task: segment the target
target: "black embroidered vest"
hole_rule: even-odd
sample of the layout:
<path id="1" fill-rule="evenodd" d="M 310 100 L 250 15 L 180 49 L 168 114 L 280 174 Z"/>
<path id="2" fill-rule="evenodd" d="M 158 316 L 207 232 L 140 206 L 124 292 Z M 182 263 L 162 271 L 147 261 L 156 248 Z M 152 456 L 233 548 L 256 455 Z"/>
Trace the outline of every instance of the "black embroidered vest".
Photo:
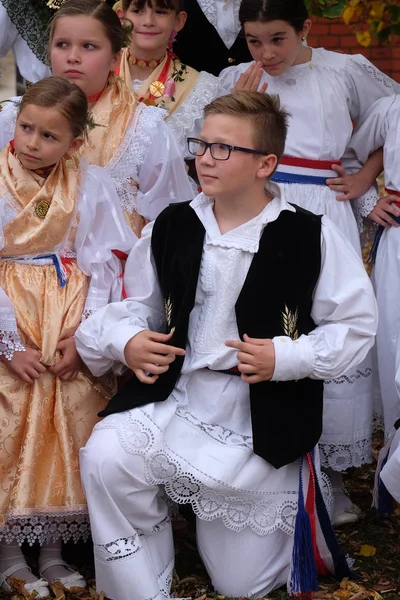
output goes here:
<path id="1" fill-rule="evenodd" d="M 252 60 L 244 35 L 241 31 L 231 48 L 227 48 L 215 28 L 208 20 L 202 11 L 196 0 L 186 0 L 183 7 L 188 16 L 184 28 L 177 34 L 177 38 L 173 46 L 174 51 L 182 62 L 199 71 L 206 71 L 214 75 L 218 76 L 222 69 Z"/>
<path id="2" fill-rule="evenodd" d="M 272 338 L 276 336 L 288 336 L 294 339 L 313 330 L 315 325 L 311 318 L 312 296 L 320 272 L 321 254 L 320 246 L 321 218 L 296 207 L 296 212 L 283 211 L 276 221 L 267 224 L 261 237 L 259 251 L 255 254 L 235 307 L 239 334 L 242 339 L 245 333 L 254 338 Z M 323 382 L 306 378 L 298 381 L 273 382 L 269 381 L 250 385 L 250 396 L 254 452 L 278 468 L 292 462 L 312 449 L 319 440 L 322 430 L 322 412 Z M 169 332 L 174 331 L 170 344 L 186 349 L 190 313 L 194 305 L 205 232 L 204 227 L 188 203 L 170 205 L 155 221 L 152 237 L 152 250 L 164 299 Z M 153 385 L 143 384 L 134 376 L 99 415 L 104 416 L 154 402 L 163 401 L 170 395 L 180 374 L 184 358 L 178 356 L 165 374 L 161 375 Z"/>

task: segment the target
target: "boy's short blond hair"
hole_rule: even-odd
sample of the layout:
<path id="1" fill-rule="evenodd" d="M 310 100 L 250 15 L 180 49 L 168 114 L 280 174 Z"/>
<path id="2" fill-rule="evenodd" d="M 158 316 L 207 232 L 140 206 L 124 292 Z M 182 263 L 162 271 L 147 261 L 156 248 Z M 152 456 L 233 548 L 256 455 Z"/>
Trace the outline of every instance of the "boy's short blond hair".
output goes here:
<path id="1" fill-rule="evenodd" d="M 253 132 L 254 149 L 259 151 L 266 155 L 273 154 L 277 157 L 278 163 L 283 155 L 287 134 L 289 113 L 281 108 L 280 100 L 278 96 L 255 92 L 240 91 L 235 93 L 223 96 L 214 100 L 204 108 L 205 117 L 212 115 L 227 115 L 248 120 L 251 124 Z"/>

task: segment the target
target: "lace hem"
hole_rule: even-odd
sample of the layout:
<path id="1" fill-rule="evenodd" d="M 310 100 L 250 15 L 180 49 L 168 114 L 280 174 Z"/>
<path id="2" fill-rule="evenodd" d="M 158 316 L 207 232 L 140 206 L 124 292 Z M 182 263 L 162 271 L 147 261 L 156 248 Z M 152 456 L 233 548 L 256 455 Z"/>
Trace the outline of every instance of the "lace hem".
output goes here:
<path id="1" fill-rule="evenodd" d="M 344 471 L 351 467 L 359 467 L 364 464 L 372 462 L 372 439 L 364 439 L 351 444 L 329 444 L 322 442 L 319 443 L 321 462 L 321 466 L 325 468 L 331 468 L 335 471 Z"/>
<path id="2" fill-rule="evenodd" d="M 86 320 L 90 316 L 100 309 L 108 304 L 108 298 L 95 296 L 87 296 L 84 309 L 82 315 L 82 321 Z"/>
<path id="3" fill-rule="evenodd" d="M 159 429 L 150 421 L 148 427 L 129 412 L 121 419 L 121 415 L 112 416 L 96 425 L 96 429 L 115 429 L 122 447 L 126 452 L 143 456 L 145 461 L 145 478 L 151 485 L 163 485 L 166 493 L 177 504 L 191 504 L 196 515 L 202 520 L 211 521 L 220 517 L 227 528 L 238 532 L 248 527 L 261 536 L 269 534 L 279 529 L 289 535 L 293 535 L 298 505 L 297 498 L 297 490 L 256 493 L 249 490 L 248 495 L 235 495 L 235 489 L 226 487 L 232 494 L 214 490 L 216 482 L 221 490 L 222 483 L 209 478 L 210 485 L 206 484 L 185 468 L 184 461 L 164 447 L 160 447 L 156 441 L 156 435 Z M 329 508 L 329 484 L 323 480 L 321 487 Z M 152 424 L 157 430 L 151 431 Z M 149 417 L 143 413 L 144 418 Z"/>
<path id="4" fill-rule="evenodd" d="M 354 372 L 349 375 L 345 374 L 341 376 L 334 379 L 326 380 L 326 384 L 331 384 L 339 385 L 348 384 L 350 385 L 355 383 L 358 379 L 362 378 L 366 379 L 372 376 L 372 368 L 368 367 L 363 370 L 358 369 Z"/>
<path id="5" fill-rule="evenodd" d="M 60 513 L 50 513 L 37 514 L 29 516 L 8 516 L 5 524 L 0 527 L 0 541 L 4 540 L 7 543 L 16 542 L 20 545 L 25 542 L 32 546 L 37 541 L 40 545 L 55 542 L 61 538 L 65 542 L 72 541 L 76 543 L 80 540 L 87 541 L 90 536 L 90 530 L 89 517 L 86 510 L 83 509 L 66 514 Z"/>

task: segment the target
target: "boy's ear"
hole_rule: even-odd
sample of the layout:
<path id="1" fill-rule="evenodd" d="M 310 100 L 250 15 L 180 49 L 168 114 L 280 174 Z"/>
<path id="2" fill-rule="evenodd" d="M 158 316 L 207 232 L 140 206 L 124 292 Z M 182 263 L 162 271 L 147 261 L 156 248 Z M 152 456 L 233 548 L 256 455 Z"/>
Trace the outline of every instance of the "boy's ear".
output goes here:
<path id="1" fill-rule="evenodd" d="M 179 11 L 181 12 L 177 13 L 174 27 L 174 31 L 177 33 L 182 30 L 186 22 L 187 18 L 187 13 L 184 11 Z"/>
<path id="2" fill-rule="evenodd" d="M 278 162 L 277 156 L 273 154 L 271 154 L 261 157 L 261 161 L 260 166 L 257 172 L 257 177 L 262 179 L 271 177 L 277 166 Z"/>

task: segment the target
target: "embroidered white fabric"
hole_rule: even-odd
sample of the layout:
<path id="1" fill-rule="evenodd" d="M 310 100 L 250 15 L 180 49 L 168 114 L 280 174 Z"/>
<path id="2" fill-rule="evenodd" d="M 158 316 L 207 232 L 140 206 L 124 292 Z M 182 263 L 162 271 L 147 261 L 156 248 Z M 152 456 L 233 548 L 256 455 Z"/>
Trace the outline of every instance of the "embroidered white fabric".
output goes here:
<path id="1" fill-rule="evenodd" d="M 321 442 L 319 445 L 320 452 L 321 466 L 327 468 L 329 467 L 336 471 L 344 471 L 351 467 L 359 467 L 364 464 L 372 462 L 372 441 L 369 437 L 369 439 L 360 440 L 351 444 L 329 444 Z"/>
<path id="2" fill-rule="evenodd" d="M 136 114 L 128 128 L 121 144 L 112 159 L 105 168 L 110 174 L 116 186 L 122 209 L 130 213 L 138 208 L 136 199 L 140 180 L 140 169 L 151 144 L 153 135 L 156 130 L 159 123 L 165 119 L 166 112 L 155 107 L 147 107 L 141 103 L 136 110 Z"/>
<path id="3" fill-rule="evenodd" d="M 372 189 L 363 195 L 353 202 L 353 208 L 358 226 L 361 233 L 364 229 L 364 219 L 368 217 L 368 216 L 374 208 L 380 198 L 376 191 Z"/>
<path id="4" fill-rule="evenodd" d="M 215 480 L 208 474 L 203 473 L 204 481 L 195 476 L 184 459 L 174 452 L 169 450 L 166 444 L 160 444 L 158 427 L 148 418 L 136 411 L 129 411 L 122 416 L 113 415 L 96 425 L 96 429 L 115 429 L 122 448 L 130 454 L 143 456 L 145 463 L 145 475 L 148 482 L 153 485 L 164 485 L 166 492 L 171 499 L 180 504 L 190 503 L 196 515 L 201 519 L 210 521 L 221 517 L 226 528 L 239 531 L 248 526 L 259 535 L 266 535 L 280 529 L 289 535 L 293 535 L 297 506 L 297 489 L 259 492 L 241 490 L 243 494 L 238 494 L 238 490 L 223 485 L 221 481 Z M 194 428 L 206 433 L 215 440 L 224 445 L 242 443 L 240 435 L 233 439 L 232 432 L 219 425 L 214 426 L 203 423 L 185 410 L 178 408 L 177 416 L 187 420 Z M 330 487 L 329 480 L 322 478 L 321 487 L 329 514 L 331 514 Z M 221 492 L 224 486 L 227 493 Z"/>
<path id="5" fill-rule="evenodd" d="M 219 79 L 206 72 L 201 72 L 199 75 L 195 85 L 188 96 L 178 109 L 169 116 L 167 120 L 167 124 L 174 134 L 177 141 L 185 158 L 193 158 L 192 154 L 188 154 L 186 137 L 198 137 L 202 127 L 204 107 L 209 103 L 217 96 L 219 87 Z"/>
<path id="6" fill-rule="evenodd" d="M 108 304 L 109 300 L 109 296 L 101 296 L 103 297 L 88 295 L 86 299 L 85 304 L 84 310 L 82 314 L 82 322 L 86 319 L 99 309 Z"/>
<path id="7" fill-rule="evenodd" d="M 198 0 L 199 5 L 207 19 L 214 27 L 224 42 L 227 48 L 231 47 L 235 41 L 238 34 L 241 28 L 239 18 L 240 0 L 225 0 L 224 3 L 213 0 Z"/>
<path id="8" fill-rule="evenodd" d="M 67 514 L 60 512 L 53 512 L 37 514 L 30 516 L 9 516 L 5 524 L 0 527 L 0 541 L 4 541 L 7 543 L 16 542 L 20 545 L 26 541 L 30 546 L 37 542 L 41 545 L 48 543 L 54 542 L 61 538 L 65 542 L 72 541 L 76 542 L 79 540 L 87 541 L 90 535 L 90 527 L 88 513 L 85 509 L 73 511 Z"/>
<path id="9" fill-rule="evenodd" d="M 0 149 L 4 148 L 8 143 L 9 141 L 13 139 L 14 135 L 15 128 L 18 109 L 17 103 L 19 103 L 22 97 L 13 97 L 6 102 L 2 104 L 0 115 Z"/>
<path id="10" fill-rule="evenodd" d="M 19 351 L 22 352 L 26 350 L 17 331 L 7 332 L 1 329 L 1 323 L 0 325 L 0 355 L 3 355 L 9 361 L 11 361 L 14 355 L 14 353 Z"/>
<path id="11" fill-rule="evenodd" d="M 111 562 L 117 560 L 128 558 L 137 553 L 142 547 L 138 533 L 136 533 L 132 536 L 120 538 L 106 544 L 95 544 L 94 547 L 96 558 L 103 562 Z"/>

